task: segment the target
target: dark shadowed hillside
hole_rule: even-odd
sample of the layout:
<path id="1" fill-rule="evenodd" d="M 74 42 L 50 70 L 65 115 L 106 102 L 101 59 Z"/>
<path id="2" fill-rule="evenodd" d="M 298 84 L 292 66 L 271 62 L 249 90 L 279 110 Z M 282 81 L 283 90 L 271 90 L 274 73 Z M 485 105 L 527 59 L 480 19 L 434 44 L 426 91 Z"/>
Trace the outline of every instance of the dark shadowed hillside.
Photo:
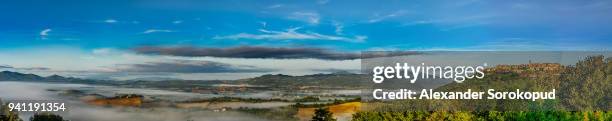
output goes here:
<path id="1" fill-rule="evenodd" d="M 362 74 L 342 73 L 334 73 L 330 74 L 319 74 L 300 76 L 294 76 L 278 74 L 279 75 L 265 75 L 249 79 L 243 79 L 238 81 L 247 83 L 253 85 L 264 85 L 272 87 L 300 87 L 315 86 L 328 88 L 341 87 L 351 87 L 356 88 L 361 85 L 360 80 L 364 80 L 368 76 Z"/>

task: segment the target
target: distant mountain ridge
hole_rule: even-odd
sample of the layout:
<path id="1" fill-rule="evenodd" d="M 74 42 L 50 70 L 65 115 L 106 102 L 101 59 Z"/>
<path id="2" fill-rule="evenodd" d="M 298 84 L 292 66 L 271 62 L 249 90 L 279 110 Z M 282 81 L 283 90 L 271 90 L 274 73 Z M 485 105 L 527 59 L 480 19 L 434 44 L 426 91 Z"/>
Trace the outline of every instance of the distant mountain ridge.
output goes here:
<path id="1" fill-rule="evenodd" d="M 47 78 L 43 77 L 33 74 L 26 74 L 15 72 L 7 71 L 4 71 L 0 72 L 0 80 L 11 81 L 26 81 L 43 80 L 47 80 L 45 79 Z"/>
<path id="2" fill-rule="evenodd" d="M 68 78 L 61 76 L 57 75 L 47 76 L 49 77 L 44 77 L 33 74 L 27 74 L 16 72 L 7 71 L 4 71 L 0 72 L 0 80 L 7 81 L 48 81 L 55 80 L 59 81 L 64 80 L 74 80 L 77 78 Z"/>
<path id="3" fill-rule="evenodd" d="M 95 84 L 108 84 L 108 83 L 102 80 L 92 80 L 69 77 L 66 77 L 57 75 L 53 75 L 45 77 L 33 74 L 26 74 L 18 72 L 7 71 L 3 71 L 1 72 L 0 73 L 0 81 L 21 81 L 42 82 L 57 82 L 74 83 Z"/>

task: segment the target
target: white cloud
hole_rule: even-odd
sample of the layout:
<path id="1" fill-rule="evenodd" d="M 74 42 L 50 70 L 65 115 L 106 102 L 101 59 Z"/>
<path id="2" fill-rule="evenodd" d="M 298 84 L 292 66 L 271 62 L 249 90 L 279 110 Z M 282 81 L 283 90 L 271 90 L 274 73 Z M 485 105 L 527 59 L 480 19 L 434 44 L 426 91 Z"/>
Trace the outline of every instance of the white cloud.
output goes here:
<path id="1" fill-rule="evenodd" d="M 184 22 L 181 20 L 177 20 L 172 22 L 174 24 L 179 24 Z"/>
<path id="2" fill-rule="evenodd" d="M 47 34 L 53 30 L 50 29 L 45 29 L 40 32 L 40 36 L 47 36 L 50 34 Z"/>
<path id="3" fill-rule="evenodd" d="M 271 9 L 282 7 L 285 5 L 282 4 L 273 4 L 275 5 L 271 5 L 266 8 Z"/>
<path id="4" fill-rule="evenodd" d="M 397 10 L 399 11 L 396 11 L 392 13 L 384 15 L 378 15 L 378 14 L 373 17 L 367 21 L 369 22 L 367 23 L 374 23 L 379 22 L 383 20 L 396 17 L 401 16 L 407 13 L 405 12 L 407 11 L 401 10 Z"/>
<path id="5" fill-rule="evenodd" d="M 149 29 L 147 30 L 146 30 L 142 33 L 147 34 L 161 32 L 175 32 L 171 30 L 161 29 Z"/>
<path id="6" fill-rule="evenodd" d="M 369 37 L 361 35 L 357 35 L 356 37 L 355 35 L 355 39 L 360 41 L 364 41 Z"/>
<path id="7" fill-rule="evenodd" d="M 76 40 L 81 40 L 78 38 L 61 38 L 61 40 L 71 41 Z"/>
<path id="8" fill-rule="evenodd" d="M 108 19 L 103 21 L 106 23 L 117 23 L 118 21 L 114 19 Z"/>
<path id="9" fill-rule="evenodd" d="M 320 22 L 320 15 L 318 13 L 312 12 L 294 12 L 287 18 L 292 19 L 302 21 L 312 24 L 319 24 Z"/>
<path id="10" fill-rule="evenodd" d="M 333 23 L 333 24 L 335 28 L 335 33 L 338 35 L 343 35 L 343 31 L 344 27 L 343 24 L 336 22 Z"/>
<path id="11" fill-rule="evenodd" d="M 47 39 L 47 37 L 49 34 L 49 32 L 53 31 L 50 29 L 45 29 L 43 30 L 39 33 L 40 37 L 40 38 L 44 40 L 45 39 Z"/>
<path id="12" fill-rule="evenodd" d="M 212 39 L 246 39 L 267 40 L 332 40 L 352 42 L 362 42 L 366 40 L 367 36 L 359 36 L 350 37 L 338 36 L 328 35 L 312 32 L 298 32 L 297 30 L 301 28 L 291 28 L 284 31 L 273 31 L 262 29 L 258 30 L 264 34 L 257 34 L 241 33 L 233 35 L 223 36 L 217 36 Z"/>
<path id="13" fill-rule="evenodd" d="M 114 50 L 110 48 L 96 48 L 98 49 L 93 49 L 92 52 L 93 54 L 98 55 L 107 55 L 109 54 Z"/>

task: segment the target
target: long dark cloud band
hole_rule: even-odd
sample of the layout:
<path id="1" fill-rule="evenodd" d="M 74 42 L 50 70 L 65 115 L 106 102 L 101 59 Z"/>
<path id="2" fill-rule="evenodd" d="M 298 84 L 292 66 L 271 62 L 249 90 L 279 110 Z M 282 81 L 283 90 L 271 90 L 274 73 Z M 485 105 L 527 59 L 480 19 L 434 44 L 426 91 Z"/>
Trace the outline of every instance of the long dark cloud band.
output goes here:
<path id="1" fill-rule="evenodd" d="M 390 56 L 388 55 L 381 55 L 375 54 L 363 55 L 359 53 L 343 52 L 339 52 L 328 49 L 320 48 L 313 48 L 301 47 L 297 48 L 275 47 L 268 47 L 246 46 L 223 48 L 209 48 L 187 47 L 166 47 L 146 46 L 135 48 L 133 50 L 138 53 L 144 54 L 163 55 L 177 56 L 190 57 L 215 57 L 238 58 L 262 58 L 285 59 L 302 59 L 309 58 L 329 60 L 349 60 L 363 58 L 368 58 Z M 402 52 L 400 53 L 394 53 L 393 56 L 404 55 L 410 55 L 417 54 L 414 52 Z"/>
<path id="2" fill-rule="evenodd" d="M 117 65 L 119 66 L 118 70 L 121 72 L 156 72 L 179 73 L 242 73 L 263 72 L 267 72 L 274 71 L 271 69 L 259 68 L 250 66 L 240 65 L 231 65 L 229 64 L 210 61 L 193 61 L 181 60 L 177 60 L 172 62 L 152 62 L 141 64 L 129 64 Z"/>

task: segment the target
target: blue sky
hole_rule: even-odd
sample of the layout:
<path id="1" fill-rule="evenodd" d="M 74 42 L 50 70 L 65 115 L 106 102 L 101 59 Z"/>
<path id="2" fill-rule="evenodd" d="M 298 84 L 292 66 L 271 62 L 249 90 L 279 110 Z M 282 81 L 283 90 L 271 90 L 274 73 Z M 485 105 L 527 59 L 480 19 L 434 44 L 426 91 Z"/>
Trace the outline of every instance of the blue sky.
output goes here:
<path id="1" fill-rule="evenodd" d="M 57 73 L 74 76 L 87 77 L 97 77 L 122 75 L 132 78 L 155 74 L 187 79 L 215 77 L 210 79 L 240 78 L 267 73 L 307 74 L 325 72 L 320 70 L 356 70 L 359 62 L 351 59 L 351 54 L 371 50 L 608 50 L 611 45 L 612 17 L 612 2 L 603 0 L 543 0 L 539 1 L 525 0 L 512 1 L 500 0 L 392 0 L 374 1 L 352 0 L 313 0 L 297 1 L 251 0 L 115 0 L 87 1 L 77 0 L 35 1 L 26 0 L 22 1 L 0 1 L 0 49 L 1 65 L 10 66 L 9 70 L 49 74 Z M 349 64 L 357 65 L 349 67 L 310 67 L 296 68 L 288 64 L 307 64 L 316 62 Z M 164 66 L 178 67 L 188 65 L 184 68 L 164 71 L 148 71 L 143 67 L 158 68 Z M 251 63 L 253 61 L 287 63 L 289 66 L 279 66 Z M 259 52 L 276 52 L 242 56 L 247 50 L 255 50 Z M 290 51 L 297 55 L 269 56 Z M 208 51 L 229 52 L 225 55 L 212 53 Z M 206 69 L 222 66 L 226 69 Z M 35 68 L 47 68 L 40 70 L 31 70 Z M 338 54 L 344 59 L 338 59 Z"/>

